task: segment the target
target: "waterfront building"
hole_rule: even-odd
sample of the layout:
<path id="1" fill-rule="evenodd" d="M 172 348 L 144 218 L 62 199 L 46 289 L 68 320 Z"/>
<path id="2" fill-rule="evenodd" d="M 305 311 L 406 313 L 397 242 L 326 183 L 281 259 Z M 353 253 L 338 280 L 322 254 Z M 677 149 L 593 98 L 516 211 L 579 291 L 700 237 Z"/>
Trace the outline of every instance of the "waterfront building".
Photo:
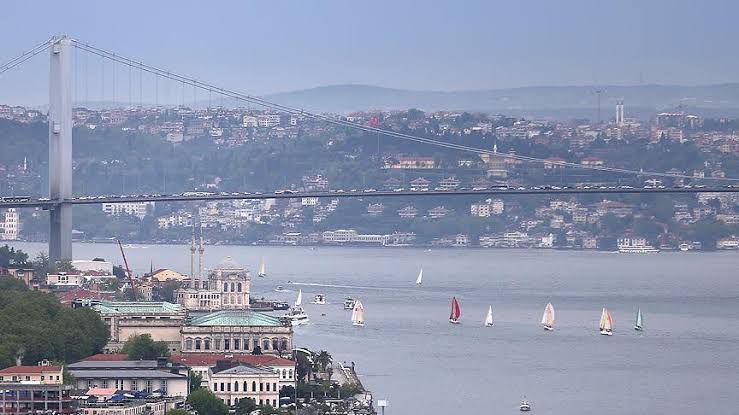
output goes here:
<path id="1" fill-rule="evenodd" d="M 0 221 L 0 240 L 17 240 L 19 235 L 20 229 L 20 217 L 17 209 L 13 208 L 9 208 L 5 213 L 2 221 Z"/>
<path id="2" fill-rule="evenodd" d="M 78 413 L 82 415 L 165 415 L 168 409 L 174 409 L 174 404 L 165 400 L 149 401 L 141 399 L 122 400 L 99 400 L 93 403 L 87 403 L 80 407 Z M 92 395 L 89 391 L 86 395 Z"/>
<path id="3" fill-rule="evenodd" d="M 102 319 L 110 328 L 110 339 L 106 347 L 106 351 L 115 351 L 120 349 L 129 337 L 142 334 L 150 334 L 153 340 L 166 342 L 171 351 L 179 350 L 181 340 L 180 329 L 184 325 L 186 316 L 185 310 L 181 305 L 164 302 L 135 302 L 101 301 L 92 307 L 100 314 Z"/>
<path id="4" fill-rule="evenodd" d="M 208 385 L 210 390 L 227 405 L 236 405 L 241 398 L 253 398 L 257 405 L 270 405 L 278 408 L 279 394 L 279 375 L 269 367 L 244 364 L 238 364 L 232 367 L 217 367 L 209 370 L 208 376 L 210 380 Z"/>
<path id="5" fill-rule="evenodd" d="M 175 297 L 178 303 L 188 310 L 193 311 L 234 310 L 245 310 L 249 308 L 249 298 L 251 279 L 250 272 L 236 263 L 231 257 L 227 257 L 209 273 L 207 279 L 191 279 L 186 287 L 175 291 Z"/>
<path id="6" fill-rule="evenodd" d="M 156 391 L 165 396 L 187 397 L 189 389 L 189 370 L 181 365 L 169 363 L 165 358 L 158 360 L 140 360 L 136 361 L 120 360 L 85 360 L 68 365 L 69 372 L 74 376 L 77 389 L 86 390 L 92 388 L 112 388 L 119 390 L 139 391 L 152 392 Z"/>
<path id="7" fill-rule="evenodd" d="M 232 366 L 240 363 L 249 365 L 267 367 L 279 374 L 278 391 L 285 386 L 291 386 L 295 387 L 297 379 L 296 372 L 296 361 L 272 355 L 263 354 L 261 355 L 254 355 L 250 353 L 201 353 L 197 354 L 183 353 L 179 353 L 170 355 L 170 361 L 186 366 L 190 369 L 191 373 L 201 376 L 202 382 L 201 386 L 207 388 L 211 386 L 210 373 L 211 369 L 215 369 L 218 363 L 229 362 Z"/>
<path id="8" fill-rule="evenodd" d="M 212 353 L 216 352 L 225 353 L 253 352 L 257 349 L 266 354 L 280 355 L 287 356 L 291 354 L 293 339 L 293 329 L 289 323 L 278 318 L 267 314 L 248 310 L 223 310 L 194 317 L 181 329 L 181 347 L 182 353 Z"/>
<path id="9" fill-rule="evenodd" d="M 62 366 L 51 365 L 45 361 L 36 366 L 13 366 L 0 370 L 0 414 L 6 415 L 24 415 L 38 413 L 72 414 L 76 411 L 74 402 L 71 396 L 72 386 L 63 384 Z"/>

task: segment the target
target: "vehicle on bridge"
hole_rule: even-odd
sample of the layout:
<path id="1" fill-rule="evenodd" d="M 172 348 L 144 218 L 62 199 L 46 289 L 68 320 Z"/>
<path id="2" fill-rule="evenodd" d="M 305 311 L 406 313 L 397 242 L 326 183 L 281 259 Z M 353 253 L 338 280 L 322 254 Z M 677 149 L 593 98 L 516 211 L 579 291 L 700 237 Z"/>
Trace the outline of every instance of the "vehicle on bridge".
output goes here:
<path id="1" fill-rule="evenodd" d="M 4 196 L 0 197 L 0 202 L 11 203 L 28 202 L 32 199 L 31 198 L 30 196 Z"/>

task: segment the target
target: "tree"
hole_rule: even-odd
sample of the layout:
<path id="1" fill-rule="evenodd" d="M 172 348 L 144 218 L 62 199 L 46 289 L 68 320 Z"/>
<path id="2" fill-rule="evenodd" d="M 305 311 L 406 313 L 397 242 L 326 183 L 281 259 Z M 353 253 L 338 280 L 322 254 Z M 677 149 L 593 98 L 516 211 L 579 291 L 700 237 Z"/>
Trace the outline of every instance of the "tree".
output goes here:
<path id="1" fill-rule="evenodd" d="M 9 245 L 5 245 L 0 248 L 0 267 L 7 267 L 13 265 L 23 265 L 27 263 L 28 259 L 28 255 L 22 251 L 8 246 Z"/>
<path id="2" fill-rule="evenodd" d="M 315 359 L 316 363 L 321 367 L 322 371 L 324 371 L 325 372 L 327 367 L 332 363 L 332 357 L 330 353 L 324 350 L 321 350 L 318 354 Z"/>
<path id="3" fill-rule="evenodd" d="M 189 390 L 191 392 L 202 387 L 202 382 L 203 378 L 202 375 L 196 373 L 192 371 L 190 372 L 189 381 L 190 385 Z"/>
<path id="4" fill-rule="evenodd" d="M 236 415 L 247 415 L 257 409 L 257 405 L 255 400 L 251 398 L 243 398 L 238 401 L 236 408 Z"/>
<path id="5" fill-rule="evenodd" d="M 229 411 L 229 407 L 213 394 L 213 393 L 206 389 L 200 388 L 189 394 L 187 401 L 198 414 L 199 415 L 227 415 Z"/>
<path id="6" fill-rule="evenodd" d="M 140 335 L 131 336 L 125 343 L 122 349 L 122 352 L 127 355 L 130 360 L 151 360 L 156 358 L 169 356 L 169 352 L 167 344 L 162 341 L 154 341 L 149 333 Z"/>
<path id="7" fill-rule="evenodd" d="M 256 345 L 253 349 L 251 354 L 254 355 L 262 355 L 261 345 Z"/>

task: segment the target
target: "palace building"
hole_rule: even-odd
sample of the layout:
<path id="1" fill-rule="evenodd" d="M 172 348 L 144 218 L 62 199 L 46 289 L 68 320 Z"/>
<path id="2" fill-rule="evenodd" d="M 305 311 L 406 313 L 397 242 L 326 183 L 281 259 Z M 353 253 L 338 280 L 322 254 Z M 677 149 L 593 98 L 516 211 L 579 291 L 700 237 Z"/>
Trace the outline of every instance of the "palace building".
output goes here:
<path id="1" fill-rule="evenodd" d="M 245 310 L 249 308 L 249 298 L 251 279 L 250 272 L 236 263 L 231 257 L 227 257 L 208 274 L 207 278 L 201 278 L 192 277 L 190 281 L 186 287 L 175 291 L 175 297 L 180 305 L 190 311 L 237 310 Z"/>

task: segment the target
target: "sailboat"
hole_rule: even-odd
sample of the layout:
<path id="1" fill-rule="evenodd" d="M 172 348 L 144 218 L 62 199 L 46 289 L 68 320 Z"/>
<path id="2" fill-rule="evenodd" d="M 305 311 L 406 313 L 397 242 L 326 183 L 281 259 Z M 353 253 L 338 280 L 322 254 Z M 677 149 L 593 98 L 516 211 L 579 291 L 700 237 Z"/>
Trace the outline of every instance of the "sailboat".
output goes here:
<path id="1" fill-rule="evenodd" d="M 641 310 L 639 308 L 636 315 L 636 319 L 635 323 L 634 328 L 637 331 L 643 331 L 643 319 Z"/>
<path id="2" fill-rule="evenodd" d="M 355 326 L 364 326 L 364 309 L 361 301 L 357 300 L 354 305 L 352 313 L 352 324 Z"/>
<path id="3" fill-rule="evenodd" d="M 459 320 L 461 316 L 461 311 L 459 303 L 455 296 L 453 298 L 451 306 L 451 311 L 449 319 L 450 324 L 459 324 L 460 322 Z"/>
<path id="4" fill-rule="evenodd" d="M 308 315 L 307 315 L 302 307 L 302 289 L 300 289 L 297 298 L 294 305 L 290 310 L 284 317 L 288 319 L 294 327 L 295 326 L 305 324 L 309 321 Z"/>
<path id="5" fill-rule="evenodd" d="M 546 331 L 550 331 L 554 330 L 555 316 L 555 312 L 552 304 L 548 303 L 545 308 L 542 318 L 541 323 Z"/>
<path id="6" fill-rule="evenodd" d="M 599 326 L 601 335 L 605 335 L 610 336 L 612 335 L 613 326 L 613 322 L 611 314 L 604 306 L 602 313 Z"/>
<path id="7" fill-rule="evenodd" d="M 421 284 L 422 286 L 423 274 L 423 269 L 421 269 L 416 280 L 416 285 L 420 286 Z"/>
<path id="8" fill-rule="evenodd" d="M 266 267 L 264 257 L 262 257 L 262 259 L 259 270 L 258 277 L 265 278 L 267 275 L 266 271 Z"/>
<path id="9" fill-rule="evenodd" d="M 484 323 L 485 327 L 489 327 L 493 326 L 493 321 L 492 306 L 489 306 L 489 308 Z"/>

